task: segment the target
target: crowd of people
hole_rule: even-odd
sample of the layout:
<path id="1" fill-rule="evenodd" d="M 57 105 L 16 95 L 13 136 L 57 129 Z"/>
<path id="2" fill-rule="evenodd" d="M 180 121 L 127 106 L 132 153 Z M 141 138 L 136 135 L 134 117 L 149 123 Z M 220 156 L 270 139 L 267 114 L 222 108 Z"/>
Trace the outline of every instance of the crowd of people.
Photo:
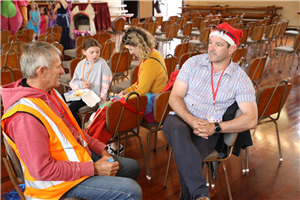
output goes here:
<path id="1" fill-rule="evenodd" d="M 81 126 L 81 120 L 77 113 L 80 108 L 87 104 L 82 100 L 74 101 L 67 105 L 63 96 L 56 91 L 60 84 L 60 76 L 65 73 L 61 65 L 61 52 L 54 46 L 45 42 L 35 41 L 24 46 L 20 62 L 24 78 L 10 84 L 2 86 L 1 91 L 5 113 L 2 118 L 2 126 L 4 138 L 15 151 L 23 166 L 26 188 L 24 194 L 27 199 L 60 199 L 66 197 L 75 197 L 85 199 L 142 199 L 142 189 L 135 180 L 138 176 L 141 170 L 139 163 L 135 160 L 116 155 L 118 148 L 121 152 L 123 147 L 114 142 L 108 145 L 88 135 Z M 216 146 L 221 134 L 246 131 L 256 127 L 257 117 L 257 107 L 255 101 L 255 93 L 252 83 L 246 73 L 235 63 L 231 62 L 231 57 L 237 48 L 239 40 L 242 36 L 242 32 L 224 23 L 211 29 L 207 54 L 197 55 L 187 60 L 179 72 L 173 86 L 169 101 L 174 113 L 170 113 L 166 119 L 163 128 L 167 141 L 173 149 L 178 171 L 181 188 L 183 194 L 182 199 L 209 200 L 209 194 L 205 179 L 202 174 L 202 161 Z M 141 95 L 151 96 L 162 92 L 168 81 L 168 75 L 163 56 L 155 48 L 155 39 L 148 31 L 138 27 L 129 27 L 122 38 L 122 43 L 129 52 L 139 59 L 137 82 L 132 85 L 117 95 L 120 99 L 133 91 Z M 92 90 L 100 99 L 99 105 L 106 103 L 110 84 L 112 80 L 112 73 L 106 61 L 100 58 L 101 46 L 95 39 L 87 39 L 84 43 L 82 52 L 85 58 L 77 64 L 73 77 L 69 84 L 73 90 L 86 89 Z M 63 0 L 49 3 L 48 9 L 44 8 L 39 9 L 36 3 L 32 3 L 27 27 L 34 30 L 34 34 L 44 34 L 47 27 L 57 24 L 63 27 L 61 42 L 66 50 L 74 47 L 69 37 L 68 2 Z M 235 102 L 244 114 L 237 118 L 222 122 L 222 117 Z"/>

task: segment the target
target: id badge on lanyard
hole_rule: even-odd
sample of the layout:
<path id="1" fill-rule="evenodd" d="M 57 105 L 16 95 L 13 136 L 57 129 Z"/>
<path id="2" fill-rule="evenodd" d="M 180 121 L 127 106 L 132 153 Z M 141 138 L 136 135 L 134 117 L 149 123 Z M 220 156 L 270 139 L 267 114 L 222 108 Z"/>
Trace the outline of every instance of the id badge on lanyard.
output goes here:
<path id="1" fill-rule="evenodd" d="M 216 111 L 215 102 L 219 86 L 221 79 L 223 74 L 226 69 L 226 67 L 223 71 L 220 76 L 217 86 L 216 91 L 214 91 L 213 78 L 213 65 L 212 63 L 211 70 L 211 81 L 213 97 L 213 101 L 214 111 L 209 113 L 208 114 L 207 118 L 209 123 L 223 122 L 222 121 L 222 113 Z"/>

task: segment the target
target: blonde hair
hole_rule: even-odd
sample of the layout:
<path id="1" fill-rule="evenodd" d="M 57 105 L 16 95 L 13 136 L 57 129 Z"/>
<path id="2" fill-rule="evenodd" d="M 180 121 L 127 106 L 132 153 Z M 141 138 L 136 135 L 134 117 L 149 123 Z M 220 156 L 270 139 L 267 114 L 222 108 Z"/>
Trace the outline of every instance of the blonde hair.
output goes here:
<path id="1" fill-rule="evenodd" d="M 152 50 L 150 49 L 155 47 L 155 41 L 153 37 L 149 32 L 142 28 L 138 27 L 130 27 L 125 33 L 125 34 L 122 39 L 122 43 L 125 45 L 130 45 L 138 48 L 139 59 L 141 60 L 145 60 L 148 58 L 151 51 Z"/>
<path id="2" fill-rule="evenodd" d="M 34 4 L 36 8 L 37 12 L 39 9 L 38 4 L 35 2 L 30 3 L 33 4 Z"/>

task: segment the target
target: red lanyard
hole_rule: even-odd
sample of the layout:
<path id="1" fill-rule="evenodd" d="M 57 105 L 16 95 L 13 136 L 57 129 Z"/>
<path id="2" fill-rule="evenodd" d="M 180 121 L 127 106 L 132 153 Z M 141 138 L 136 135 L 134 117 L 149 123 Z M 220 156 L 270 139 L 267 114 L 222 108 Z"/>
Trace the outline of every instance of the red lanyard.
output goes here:
<path id="1" fill-rule="evenodd" d="M 139 82 L 139 77 L 140 73 L 139 68 L 141 64 L 145 62 L 145 60 L 141 60 L 140 64 L 139 62 L 138 70 L 138 74 L 136 84 L 136 90 L 137 90 Z M 152 52 L 154 48 L 152 46 L 151 50 Z"/>
<path id="2" fill-rule="evenodd" d="M 86 63 L 86 59 L 84 64 L 82 76 L 82 81 L 84 81 L 84 74 Z M 96 62 L 94 62 L 88 72 L 86 80 L 87 81 L 90 73 L 95 63 Z"/>
<path id="3" fill-rule="evenodd" d="M 218 90 L 219 85 L 223 74 L 227 67 L 223 70 L 220 76 L 217 86 L 216 91 L 214 91 L 213 76 L 213 63 L 211 63 L 211 83 L 212 87 L 213 99 L 213 104 L 215 107 L 215 101 Z"/>

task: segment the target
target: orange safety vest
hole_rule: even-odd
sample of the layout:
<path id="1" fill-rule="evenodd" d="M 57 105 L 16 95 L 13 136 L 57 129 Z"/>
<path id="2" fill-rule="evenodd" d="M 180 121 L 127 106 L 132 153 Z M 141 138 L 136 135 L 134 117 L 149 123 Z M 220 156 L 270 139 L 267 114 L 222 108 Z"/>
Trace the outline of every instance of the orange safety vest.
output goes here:
<path id="1" fill-rule="evenodd" d="M 47 130 L 49 135 L 49 150 L 52 157 L 56 160 L 62 161 L 83 162 L 92 162 L 92 160 L 85 148 L 78 143 L 64 122 L 51 109 L 43 100 L 36 98 L 22 98 L 4 113 L 1 123 L 4 137 L 15 151 L 21 163 L 23 169 L 25 181 L 25 194 L 26 199 L 58 199 L 70 189 L 87 178 L 88 176 L 83 177 L 77 180 L 69 182 L 65 181 L 46 181 L 38 180 L 31 176 L 26 166 L 20 157 L 20 155 L 15 143 L 9 138 L 9 132 L 6 132 L 5 127 L 6 120 L 18 112 L 23 112 L 31 114 L 41 121 Z M 78 124 L 65 104 L 61 101 L 62 105 L 66 108 L 67 114 L 77 127 Z M 80 133 L 85 142 L 86 140 L 81 130 L 78 126 L 76 130 L 80 130 L 79 135 Z"/>

